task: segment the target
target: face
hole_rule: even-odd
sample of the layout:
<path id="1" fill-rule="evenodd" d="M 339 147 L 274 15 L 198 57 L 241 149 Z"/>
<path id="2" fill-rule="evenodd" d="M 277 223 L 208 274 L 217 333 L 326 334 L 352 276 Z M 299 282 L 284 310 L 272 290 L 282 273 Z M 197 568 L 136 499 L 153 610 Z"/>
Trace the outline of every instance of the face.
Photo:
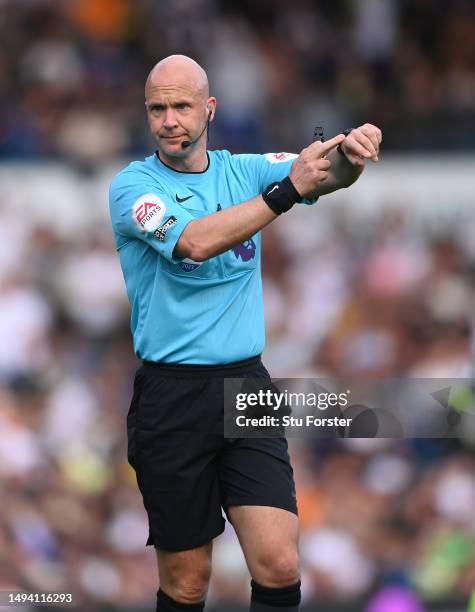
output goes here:
<path id="1" fill-rule="evenodd" d="M 187 85 L 151 85 L 148 89 L 146 97 L 146 105 L 151 132 L 158 145 L 159 151 L 170 157 L 186 157 L 194 147 L 182 148 L 182 142 L 187 141 L 192 141 L 198 138 L 205 125 L 208 118 L 209 111 L 215 104 L 214 98 L 207 98 L 200 92 Z"/>

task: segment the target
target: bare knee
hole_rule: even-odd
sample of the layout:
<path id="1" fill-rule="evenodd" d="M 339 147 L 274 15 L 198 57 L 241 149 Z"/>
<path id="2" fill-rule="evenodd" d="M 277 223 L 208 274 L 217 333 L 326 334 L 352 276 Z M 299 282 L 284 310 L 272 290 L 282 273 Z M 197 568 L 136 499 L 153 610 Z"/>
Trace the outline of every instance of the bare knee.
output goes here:
<path id="1" fill-rule="evenodd" d="M 255 560 L 253 571 L 253 579 L 263 586 L 278 588 L 289 586 L 296 583 L 300 578 L 299 559 L 297 550 L 294 546 L 284 550 L 271 550 L 259 553 Z"/>
<path id="2" fill-rule="evenodd" d="M 176 601 L 182 603 L 191 604 L 200 602 L 205 599 L 211 574 L 211 562 L 209 558 L 205 556 L 201 556 L 193 559 L 187 558 L 186 555 L 175 555 L 177 556 L 167 559 L 167 563 L 159 562 L 160 585 L 167 595 Z"/>

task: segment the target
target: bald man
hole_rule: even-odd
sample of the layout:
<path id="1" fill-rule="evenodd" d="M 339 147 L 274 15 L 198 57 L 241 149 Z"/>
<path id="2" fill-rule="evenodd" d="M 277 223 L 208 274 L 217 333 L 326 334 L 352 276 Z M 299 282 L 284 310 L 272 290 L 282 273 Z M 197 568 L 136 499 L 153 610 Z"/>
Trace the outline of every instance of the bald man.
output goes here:
<path id="1" fill-rule="evenodd" d="M 260 267 L 260 230 L 298 203 L 314 204 L 320 196 L 352 184 L 359 177 L 367 160 L 378 161 L 381 131 L 369 123 L 328 140 L 311 144 L 299 154 L 232 155 L 227 151 L 207 151 L 207 132 L 216 112 L 216 98 L 210 95 L 206 73 L 194 60 L 176 54 L 161 61 L 151 71 L 146 82 L 145 100 L 150 128 L 158 150 L 143 161 L 132 162 L 113 179 L 110 191 L 110 211 L 130 304 L 134 350 L 143 363 L 135 376 L 133 397 L 128 416 L 129 461 L 135 469 L 149 520 L 149 544 L 156 548 L 160 584 L 156 610 L 162 612 L 203 611 L 211 570 L 212 540 L 224 530 L 223 510 L 237 533 L 252 579 L 251 612 L 298 612 L 300 600 L 297 505 L 292 471 L 285 438 L 224 439 L 223 432 L 223 382 L 225 378 L 249 378 L 265 386 L 271 382 L 260 356 L 264 348 L 264 320 Z"/>

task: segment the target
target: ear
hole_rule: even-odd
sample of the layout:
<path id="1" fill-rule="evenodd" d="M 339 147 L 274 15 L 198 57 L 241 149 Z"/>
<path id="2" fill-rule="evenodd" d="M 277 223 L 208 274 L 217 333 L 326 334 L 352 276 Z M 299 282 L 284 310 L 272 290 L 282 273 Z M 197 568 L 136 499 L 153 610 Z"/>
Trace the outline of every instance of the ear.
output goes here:
<path id="1" fill-rule="evenodd" d="M 210 96 L 206 101 L 206 107 L 208 114 L 208 122 L 209 122 L 213 121 L 216 113 L 216 109 L 217 103 L 216 99 L 214 96 Z"/>

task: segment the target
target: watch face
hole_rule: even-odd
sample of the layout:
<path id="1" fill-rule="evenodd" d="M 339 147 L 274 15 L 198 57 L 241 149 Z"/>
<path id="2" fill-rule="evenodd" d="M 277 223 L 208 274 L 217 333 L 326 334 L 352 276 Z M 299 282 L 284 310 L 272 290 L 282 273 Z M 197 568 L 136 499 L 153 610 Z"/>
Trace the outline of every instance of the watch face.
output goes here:
<path id="1" fill-rule="evenodd" d="M 324 132 L 323 127 L 317 126 L 316 126 L 314 130 L 314 135 L 313 139 L 315 141 L 313 142 L 318 141 L 324 142 Z"/>

